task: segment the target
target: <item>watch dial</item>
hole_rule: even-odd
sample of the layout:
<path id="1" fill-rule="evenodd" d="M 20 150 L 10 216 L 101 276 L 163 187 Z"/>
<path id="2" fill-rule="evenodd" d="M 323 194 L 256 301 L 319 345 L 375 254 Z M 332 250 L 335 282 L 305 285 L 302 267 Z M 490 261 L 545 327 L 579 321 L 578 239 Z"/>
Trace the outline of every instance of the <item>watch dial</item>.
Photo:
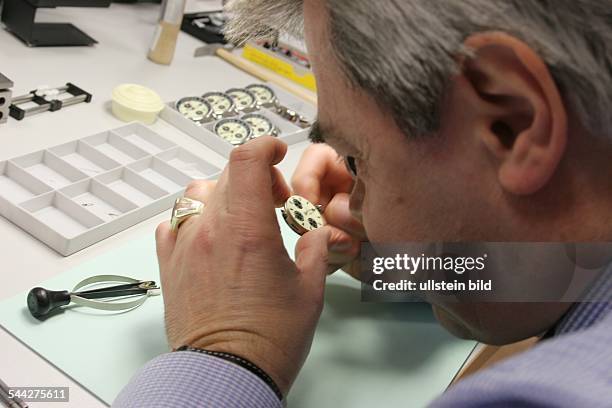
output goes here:
<path id="1" fill-rule="evenodd" d="M 257 102 L 261 105 L 268 105 L 276 102 L 277 98 L 274 91 L 269 87 L 264 85 L 254 84 L 256 85 L 251 85 L 246 88 L 250 91 L 257 97 Z"/>
<path id="2" fill-rule="evenodd" d="M 251 138 L 256 138 L 267 135 L 271 135 L 274 136 L 275 127 L 269 119 L 262 115 L 251 114 L 253 115 L 247 115 L 242 118 L 251 128 L 252 133 Z"/>
<path id="3" fill-rule="evenodd" d="M 237 119 L 226 119 L 219 122 L 215 125 L 215 133 L 224 140 L 235 146 L 243 144 L 251 138 L 251 131 L 249 125 L 244 121 Z"/>
<path id="4" fill-rule="evenodd" d="M 232 98 L 226 94 L 218 92 L 213 92 L 202 95 L 203 100 L 204 99 L 212 106 L 213 114 L 220 117 L 233 110 L 234 108 L 234 104 Z"/>
<path id="5" fill-rule="evenodd" d="M 251 92 L 244 89 L 231 89 L 225 93 L 230 96 L 234 103 L 236 111 L 241 111 L 257 106 L 257 101 L 256 96 Z"/>
<path id="6" fill-rule="evenodd" d="M 184 98 L 177 102 L 177 109 L 182 115 L 191 120 L 195 122 L 201 122 L 209 117 L 212 109 L 210 105 L 203 99 L 196 97 L 187 97 L 189 98 Z"/>
<path id="7" fill-rule="evenodd" d="M 314 230 L 325 225 L 325 221 L 323 216 L 314 204 L 313 204 L 304 198 L 299 196 L 292 196 L 287 201 L 285 205 L 285 211 L 293 220 L 296 223 L 303 228 L 306 232 Z"/>

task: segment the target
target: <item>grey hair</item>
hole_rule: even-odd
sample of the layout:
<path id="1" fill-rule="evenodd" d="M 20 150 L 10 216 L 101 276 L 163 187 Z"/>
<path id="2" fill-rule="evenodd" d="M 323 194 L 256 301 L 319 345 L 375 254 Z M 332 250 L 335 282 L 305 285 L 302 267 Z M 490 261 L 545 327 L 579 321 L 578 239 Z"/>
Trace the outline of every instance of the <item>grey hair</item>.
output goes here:
<path id="1" fill-rule="evenodd" d="M 349 81 L 372 95 L 381 106 L 390 110 L 399 126 L 409 135 L 421 135 L 435 132 L 439 127 L 439 110 L 448 81 L 457 70 L 457 55 L 470 55 L 463 47 L 464 40 L 473 33 L 493 30 L 506 32 L 523 40 L 539 53 L 547 65 L 568 106 L 592 134 L 610 135 L 612 127 L 612 0 L 333 0 L 325 0 L 329 15 L 329 24 L 333 48 Z M 226 8 L 232 16 L 227 31 L 228 37 L 241 40 L 269 36 L 271 29 L 301 37 L 303 29 L 303 0 L 230 0 Z"/>

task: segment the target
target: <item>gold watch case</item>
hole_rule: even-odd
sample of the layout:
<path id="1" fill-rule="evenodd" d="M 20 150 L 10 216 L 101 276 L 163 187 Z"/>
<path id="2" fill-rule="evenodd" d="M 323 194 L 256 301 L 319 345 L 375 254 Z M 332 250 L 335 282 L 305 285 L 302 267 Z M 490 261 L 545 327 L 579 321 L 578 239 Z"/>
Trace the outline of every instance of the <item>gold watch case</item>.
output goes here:
<path id="1" fill-rule="evenodd" d="M 294 195 L 287 200 L 284 206 L 281 210 L 284 219 L 288 226 L 299 235 L 303 235 L 308 232 L 312 231 L 326 225 L 326 222 L 320 207 L 315 205 L 306 199 L 300 196 Z"/>

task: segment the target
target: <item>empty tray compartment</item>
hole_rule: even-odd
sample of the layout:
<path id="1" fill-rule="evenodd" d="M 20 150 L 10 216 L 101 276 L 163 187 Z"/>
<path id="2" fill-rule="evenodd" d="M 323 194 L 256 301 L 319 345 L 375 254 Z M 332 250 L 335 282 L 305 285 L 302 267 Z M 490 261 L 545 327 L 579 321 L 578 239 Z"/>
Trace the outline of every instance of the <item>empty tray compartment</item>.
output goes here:
<path id="1" fill-rule="evenodd" d="M 150 154 L 150 155 L 154 155 L 171 148 L 175 146 L 175 144 L 160 136 L 141 124 L 135 123 L 113 130 L 114 133 L 122 137 L 129 142 Z"/>
<path id="2" fill-rule="evenodd" d="M 60 191 L 62 193 L 87 210 L 107 222 L 115 219 L 126 213 L 136 209 L 137 205 L 114 191 L 99 181 L 95 180 L 87 180 L 70 186 Z"/>
<path id="3" fill-rule="evenodd" d="M 14 203 L 18 203 L 52 190 L 53 189 L 10 161 L 0 162 L 0 197 Z"/>
<path id="4" fill-rule="evenodd" d="M 129 169 L 122 168 L 99 176 L 94 179 L 105 185 L 112 191 L 141 207 L 145 206 L 168 195 L 167 191 L 162 189 L 133 171 Z"/>
<path id="5" fill-rule="evenodd" d="M 91 146 L 81 141 L 73 141 L 53 148 L 49 150 L 56 155 L 76 168 L 89 176 L 93 176 L 121 166 L 118 162 L 110 158 Z"/>
<path id="6" fill-rule="evenodd" d="M 13 163 L 22 168 L 34 177 L 55 189 L 63 187 L 88 177 L 87 175 L 48 151 L 39 151 L 12 160 Z"/>
<path id="7" fill-rule="evenodd" d="M 110 131 L 88 137 L 82 140 L 113 160 L 124 165 L 145 157 L 149 155 L 147 152 L 131 143 L 122 137 Z"/>
<path id="8" fill-rule="evenodd" d="M 103 223 L 103 220 L 93 214 L 60 193 L 55 192 L 51 192 L 27 201 L 20 206 L 31 214 L 42 223 L 60 235 L 68 239 L 73 238 Z M 29 232 L 37 233 L 33 230 Z"/>
<path id="9" fill-rule="evenodd" d="M 155 185 L 172 194 L 179 192 L 187 186 L 193 179 L 157 157 L 150 157 L 127 166 Z"/>
<path id="10" fill-rule="evenodd" d="M 171 166 L 179 170 L 193 179 L 207 179 L 219 173 L 221 170 L 217 167 L 201 159 L 182 148 L 178 147 L 162 153 L 156 156 Z"/>

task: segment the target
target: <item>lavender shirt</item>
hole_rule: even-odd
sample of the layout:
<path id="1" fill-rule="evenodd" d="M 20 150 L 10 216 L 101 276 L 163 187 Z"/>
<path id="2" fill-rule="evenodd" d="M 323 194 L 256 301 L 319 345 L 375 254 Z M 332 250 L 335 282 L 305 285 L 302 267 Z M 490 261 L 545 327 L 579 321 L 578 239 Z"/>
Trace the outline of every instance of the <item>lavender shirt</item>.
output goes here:
<path id="1" fill-rule="evenodd" d="M 470 377 L 451 388 L 430 405 L 435 408 L 488 407 L 602 407 L 612 407 L 612 312 L 612 304 L 608 302 L 576 304 L 558 325 L 554 337 L 541 343 L 529 351 Z M 151 408 L 162 407 L 221 407 L 225 408 L 244 407 L 279 408 L 283 405 L 268 386 L 254 374 L 230 362 L 198 353 L 186 351 L 165 354 L 151 361 L 137 373 L 119 395 L 113 404 L 114 408 L 143 407 Z M 608 299 L 612 299 L 612 273 L 607 273 L 605 278 L 593 289 L 599 293 L 597 299 L 602 299 L 601 294 L 606 294 Z M 410 406 L 408 395 L 405 406 Z"/>

